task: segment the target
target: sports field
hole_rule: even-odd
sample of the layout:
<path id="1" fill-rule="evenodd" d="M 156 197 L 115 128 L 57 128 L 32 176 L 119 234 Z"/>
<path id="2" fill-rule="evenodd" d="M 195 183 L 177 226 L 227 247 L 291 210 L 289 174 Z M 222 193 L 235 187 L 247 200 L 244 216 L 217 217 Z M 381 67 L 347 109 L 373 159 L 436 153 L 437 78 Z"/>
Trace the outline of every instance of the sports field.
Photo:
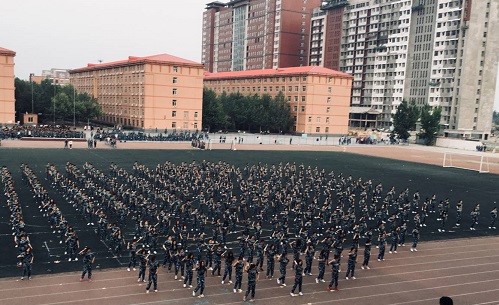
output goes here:
<path id="1" fill-rule="evenodd" d="M 98 255 L 97 270 L 101 269 L 122 267 L 128 263 L 127 257 L 113 258 L 106 245 L 97 238 L 94 228 L 88 227 L 69 203 L 44 180 L 46 163 L 54 163 L 63 173 L 66 162 L 70 162 L 80 167 L 87 161 L 107 174 L 111 163 L 130 171 L 135 160 L 151 168 L 167 161 L 175 163 L 207 160 L 214 162 L 223 161 L 239 167 L 259 163 L 271 165 L 281 163 L 294 163 L 318 168 L 365 180 L 372 179 L 374 185 L 382 183 L 385 190 L 393 186 L 399 192 L 406 188 L 413 192 L 419 190 L 423 199 L 435 194 L 439 200 L 449 198 L 452 204 L 449 216 L 450 228 L 455 220 L 455 202 L 462 199 L 464 203 L 463 221 L 460 228 L 452 228 L 444 233 L 437 233 L 438 223 L 433 215 L 427 222 L 428 226 L 421 230 L 421 239 L 423 243 L 432 240 L 440 240 L 497 235 L 498 230 L 488 230 L 489 212 L 499 197 L 499 176 L 492 174 L 481 174 L 471 171 L 447 168 L 439 166 L 382 158 L 340 151 L 333 152 L 329 151 L 314 152 L 308 151 L 282 151 L 214 150 L 210 151 L 188 150 L 150 150 L 98 149 L 94 150 L 78 149 L 67 150 L 61 149 L 53 149 L 3 148 L 0 152 L 0 166 L 6 165 L 12 173 L 16 183 L 16 190 L 20 198 L 27 227 L 35 252 L 34 275 L 47 274 L 52 284 L 50 274 L 81 270 L 81 262 L 68 262 L 63 259 L 64 248 L 58 243 L 47 221 L 33 204 L 32 194 L 21 179 L 20 164 L 25 163 L 33 169 L 53 198 L 58 201 L 68 221 L 73 224 L 79 236 L 81 245 L 90 245 Z M 15 267 L 17 250 L 13 246 L 11 232 L 8 222 L 8 209 L 4 206 L 0 206 L 0 246 L 2 250 L 2 259 L 0 265 L 0 277 L 18 276 L 22 270 Z M 476 232 L 469 230 L 471 220 L 469 214 L 470 208 L 479 202 L 482 212 Z M 397 272 L 391 273 L 389 281 L 395 283 L 399 273 L 404 274 L 406 254 L 397 259 L 397 266 L 390 266 L 388 261 L 382 268 L 395 268 Z M 8 292 L 11 297 L 0 299 L 0 304 L 10 304 L 14 297 L 9 293 L 15 293 L 16 289 L 12 288 L 8 278 L 0 282 L 0 290 Z M 360 304 L 366 300 L 343 294 L 344 300 L 350 304 Z M 109 271 L 101 274 L 108 281 L 113 281 L 110 277 L 122 271 Z M 107 289 L 108 283 L 102 282 L 103 286 L 93 289 L 83 288 L 84 294 L 101 289 Z M 173 299 L 186 304 L 196 302 L 171 295 Z M 365 287 L 372 287 L 376 291 L 376 275 L 369 275 L 374 280 Z M 29 285 L 35 295 L 40 284 L 35 284 L 33 280 Z M 497 239 L 491 241 L 489 251 L 496 251 Z M 209 304 L 220 303 L 220 300 L 203 299 L 203 303 Z M 170 285 L 161 272 L 160 279 L 161 285 Z M 72 276 L 72 274 L 54 276 L 56 281 Z M 270 287 L 267 302 L 274 301 Z M 304 299 L 295 304 L 314 303 Z M 129 274 L 118 275 L 123 282 Z M 319 292 L 317 302 L 324 303 Z M 439 243 L 427 247 L 437 249 Z M 468 243 L 461 240 L 452 245 Z M 288 302 L 277 298 L 276 303 Z M 120 285 L 124 290 L 128 290 L 127 285 Z M 369 295 L 374 297 L 378 294 L 374 292 Z M 58 303 L 52 300 L 46 304 Z M 46 297 L 44 293 L 39 293 L 41 297 Z M 174 291 L 173 285 L 168 291 Z M 431 288 L 419 288 L 423 291 Z M 215 285 L 212 279 L 209 283 Z M 477 246 L 471 248 L 476 250 Z"/>

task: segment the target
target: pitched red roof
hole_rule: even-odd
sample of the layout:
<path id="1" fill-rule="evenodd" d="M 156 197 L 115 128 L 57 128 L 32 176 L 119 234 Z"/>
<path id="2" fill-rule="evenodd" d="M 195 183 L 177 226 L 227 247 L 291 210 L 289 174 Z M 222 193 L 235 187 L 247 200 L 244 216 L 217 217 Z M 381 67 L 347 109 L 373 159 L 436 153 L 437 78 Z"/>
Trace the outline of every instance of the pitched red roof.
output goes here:
<path id="1" fill-rule="evenodd" d="M 0 54 L 3 55 L 9 55 L 14 56 L 17 54 L 13 51 L 5 48 L 0 47 Z"/>
<path id="2" fill-rule="evenodd" d="M 87 64 L 87 67 L 80 68 L 71 70 L 68 72 L 72 73 L 88 71 L 105 69 L 113 67 L 140 64 L 146 63 L 157 64 L 177 64 L 183 66 L 196 66 L 202 68 L 203 64 L 171 55 L 164 53 L 166 54 L 161 54 L 143 57 L 129 56 L 128 59 L 124 60 L 117 61 L 105 63 L 97 63 L 99 64 L 91 63 Z"/>
<path id="3" fill-rule="evenodd" d="M 274 76 L 302 75 L 323 75 L 341 78 L 353 78 L 353 76 L 349 74 L 326 68 L 318 66 L 303 66 L 299 67 L 294 67 L 273 69 L 251 70 L 240 71 L 220 72 L 216 73 L 204 72 L 204 79 L 207 80 L 231 79 L 238 78 L 255 78 L 267 76 L 267 77 Z"/>

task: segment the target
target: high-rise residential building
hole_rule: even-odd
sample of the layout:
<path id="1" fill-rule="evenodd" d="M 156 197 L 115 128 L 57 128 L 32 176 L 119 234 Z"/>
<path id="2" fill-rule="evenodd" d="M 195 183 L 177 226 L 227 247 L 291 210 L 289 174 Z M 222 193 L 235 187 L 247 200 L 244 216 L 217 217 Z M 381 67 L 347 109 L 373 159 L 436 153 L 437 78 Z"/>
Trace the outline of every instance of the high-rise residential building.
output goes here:
<path id="1" fill-rule="evenodd" d="M 499 58 L 499 0 L 414 0 L 411 30 L 410 64 L 407 71 L 406 96 L 408 100 L 414 100 L 419 105 L 428 104 L 434 107 L 442 106 L 442 116 L 441 125 L 446 136 L 464 138 L 488 139 L 492 126 L 492 115 L 497 75 L 497 65 Z"/>
<path id="2" fill-rule="evenodd" d="M 70 83 L 70 76 L 68 70 L 69 69 L 61 69 L 53 68 L 49 70 L 42 70 L 42 74 L 40 75 L 30 75 L 30 81 L 32 81 L 39 84 L 44 80 L 46 79 L 50 80 L 53 84 L 58 85 L 66 85 Z"/>
<path id="3" fill-rule="evenodd" d="M 16 52 L 0 47 L 0 124 L 15 124 L 15 101 L 14 68 L 14 59 Z"/>
<path id="4" fill-rule="evenodd" d="M 160 54 L 146 57 L 136 57 L 130 56 L 128 59 L 114 62 L 95 64 L 89 64 L 85 67 L 69 71 L 71 84 L 80 92 L 85 92 L 96 98 L 103 111 L 102 122 L 118 125 L 126 125 L 147 130 L 160 129 L 191 131 L 201 129 L 202 117 L 203 65 L 189 60 L 166 54 Z"/>
<path id="5" fill-rule="evenodd" d="M 391 126 L 391 117 L 402 100 L 413 100 L 419 105 L 442 106 L 442 124 L 445 136 L 487 139 L 490 132 L 492 119 L 490 114 L 493 108 L 499 49 L 499 35 L 489 34 L 499 32 L 498 18 L 499 0 L 328 0 L 313 12 L 310 31 L 310 65 L 318 65 L 351 73 L 354 77 L 352 92 L 352 106 L 364 106 L 381 111 L 377 124 L 379 128 Z"/>
<path id="6" fill-rule="evenodd" d="M 212 2 L 207 4 L 203 17 L 202 54 L 202 61 L 209 72 L 239 71 L 244 70 L 267 69 L 286 67 L 307 66 L 308 61 L 310 17 L 313 9 L 321 4 L 321 0 L 233 0 L 226 3 L 218 2 Z"/>
<path id="7" fill-rule="evenodd" d="M 344 73 L 321 67 L 311 66 L 298 67 L 213 73 L 206 72 L 204 82 L 206 87 L 213 90 L 219 95 L 223 93 L 239 93 L 245 95 L 262 95 L 267 94 L 274 97 L 281 93 L 289 103 L 294 121 L 293 131 L 302 134 L 331 135 L 342 135 L 348 132 L 349 109 L 352 80 L 352 76 Z"/>

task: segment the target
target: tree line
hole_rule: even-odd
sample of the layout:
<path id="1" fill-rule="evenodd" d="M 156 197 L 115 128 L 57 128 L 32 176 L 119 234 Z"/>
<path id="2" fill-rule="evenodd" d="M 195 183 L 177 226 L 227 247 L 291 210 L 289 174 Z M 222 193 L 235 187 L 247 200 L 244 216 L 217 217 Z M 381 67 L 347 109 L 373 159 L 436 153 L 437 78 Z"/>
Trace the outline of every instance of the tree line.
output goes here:
<path id="1" fill-rule="evenodd" d="M 51 80 L 45 79 L 40 84 L 15 78 L 15 102 L 16 120 L 19 121 L 22 114 L 27 113 L 34 113 L 39 114 L 39 121 L 42 123 L 51 123 L 55 120 L 57 122 L 72 122 L 75 114 L 76 121 L 83 122 L 95 119 L 102 115 L 102 110 L 96 99 L 86 93 L 77 92 L 72 85 L 67 85 L 61 86 L 52 84 Z"/>
<path id="2" fill-rule="evenodd" d="M 219 96 L 212 90 L 205 88 L 203 92 L 203 127 L 213 132 L 221 130 L 226 131 L 237 131 L 281 133 L 288 133 L 293 125 L 293 120 L 289 103 L 285 100 L 285 96 L 280 92 L 274 99 L 269 95 L 265 95 L 261 96 L 255 95 L 246 96 L 239 93 L 223 93 Z"/>
<path id="3" fill-rule="evenodd" d="M 418 134 L 419 138 L 423 140 L 425 145 L 434 145 L 440 130 L 440 123 L 442 107 L 433 107 L 426 105 L 419 107 L 412 100 L 409 104 L 405 99 L 398 107 L 396 112 L 393 116 L 393 126 L 392 137 L 396 135 L 401 139 L 405 141 L 410 137 L 409 131 L 412 131 L 416 129 L 416 124 L 419 120 L 421 126 Z"/>

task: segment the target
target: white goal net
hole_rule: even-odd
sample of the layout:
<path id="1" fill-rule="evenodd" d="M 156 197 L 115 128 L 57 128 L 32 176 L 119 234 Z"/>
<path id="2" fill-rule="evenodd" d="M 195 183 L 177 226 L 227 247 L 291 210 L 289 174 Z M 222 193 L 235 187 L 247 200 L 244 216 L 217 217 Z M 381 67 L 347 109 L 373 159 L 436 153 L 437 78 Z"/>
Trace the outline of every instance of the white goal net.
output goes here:
<path id="1" fill-rule="evenodd" d="M 469 154 L 449 152 L 445 152 L 443 160 L 443 167 L 448 167 L 477 171 L 480 173 L 489 173 L 490 167 L 488 156 L 483 154 Z"/>

